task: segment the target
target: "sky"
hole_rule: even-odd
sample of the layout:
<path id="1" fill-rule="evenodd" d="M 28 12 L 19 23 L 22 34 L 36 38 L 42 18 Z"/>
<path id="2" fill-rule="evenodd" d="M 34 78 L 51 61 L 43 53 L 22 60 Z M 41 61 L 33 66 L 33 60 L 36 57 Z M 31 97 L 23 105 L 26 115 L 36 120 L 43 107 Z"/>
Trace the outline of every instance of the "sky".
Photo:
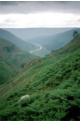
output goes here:
<path id="1" fill-rule="evenodd" d="M 80 27 L 80 2 L 78 1 L 61 1 L 57 2 L 59 1 L 54 2 L 56 1 L 47 2 L 49 1 L 39 1 L 31 2 L 26 1 L 22 2 L 10 1 L 0 1 L 0 28 L 23 28 L 46 27 L 76 27 Z"/>

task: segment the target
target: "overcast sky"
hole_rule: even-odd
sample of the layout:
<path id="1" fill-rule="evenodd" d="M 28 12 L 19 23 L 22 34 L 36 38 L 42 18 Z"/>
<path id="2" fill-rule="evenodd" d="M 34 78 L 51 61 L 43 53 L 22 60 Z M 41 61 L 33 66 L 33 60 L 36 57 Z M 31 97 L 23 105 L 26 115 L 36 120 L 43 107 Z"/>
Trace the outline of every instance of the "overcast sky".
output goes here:
<path id="1" fill-rule="evenodd" d="M 60 2 L 43 2 L 44 1 L 36 2 L 26 2 L 28 1 L 22 2 L 14 2 L 10 1 L 8 2 L 2 1 L 4 2 L 0 2 L 0 28 L 24 28 L 41 27 L 80 27 L 80 2 L 73 2 L 67 1 L 63 2 L 58 1 Z"/>

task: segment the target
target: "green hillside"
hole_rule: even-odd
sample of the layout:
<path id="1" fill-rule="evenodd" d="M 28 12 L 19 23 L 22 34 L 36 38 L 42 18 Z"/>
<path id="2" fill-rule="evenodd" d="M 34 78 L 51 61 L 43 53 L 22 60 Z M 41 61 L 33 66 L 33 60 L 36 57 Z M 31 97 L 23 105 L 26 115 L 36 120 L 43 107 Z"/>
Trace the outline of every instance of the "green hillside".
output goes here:
<path id="1" fill-rule="evenodd" d="M 52 121 L 80 121 L 80 35 L 79 35 L 73 39 L 68 45 L 61 49 L 56 51 L 54 51 L 48 56 L 42 59 L 36 59 L 28 64 L 25 68 L 24 72 L 18 76 L 13 81 L 2 88 L 0 90 L 0 120 L 3 121 Z M 27 95 L 30 97 L 22 100 L 20 100 L 22 96 L 24 96 Z M 10 89 L 7 88 L 10 87 Z"/>
<path id="2" fill-rule="evenodd" d="M 4 39 L 0 39 L 0 85 L 11 80 L 12 78 L 16 76 L 16 74 L 17 74 L 23 69 L 25 64 L 26 64 L 31 60 L 33 56 L 32 57 L 29 53 L 25 53 L 19 49 L 13 44 L 9 41 Z"/>

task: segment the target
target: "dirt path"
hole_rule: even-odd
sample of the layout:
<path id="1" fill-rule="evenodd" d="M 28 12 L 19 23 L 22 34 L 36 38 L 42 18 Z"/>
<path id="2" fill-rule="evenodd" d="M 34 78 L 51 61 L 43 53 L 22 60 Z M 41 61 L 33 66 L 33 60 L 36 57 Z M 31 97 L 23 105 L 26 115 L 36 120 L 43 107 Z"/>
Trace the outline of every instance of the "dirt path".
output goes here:
<path id="1" fill-rule="evenodd" d="M 32 54 L 43 49 L 43 47 L 41 45 L 37 44 L 38 48 L 34 50 L 30 50 L 31 55 Z"/>

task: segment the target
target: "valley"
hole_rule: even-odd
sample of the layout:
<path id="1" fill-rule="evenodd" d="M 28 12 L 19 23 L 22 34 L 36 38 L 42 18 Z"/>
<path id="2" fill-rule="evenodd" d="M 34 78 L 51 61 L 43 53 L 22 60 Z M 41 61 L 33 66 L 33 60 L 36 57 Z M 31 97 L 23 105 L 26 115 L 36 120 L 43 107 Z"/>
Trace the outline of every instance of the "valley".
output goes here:
<path id="1" fill-rule="evenodd" d="M 0 121 L 54 121 L 79 121 L 80 119 L 80 29 L 74 29 L 76 28 L 59 33 L 55 34 L 54 36 L 49 34 L 49 36 L 45 35 L 44 37 L 40 35 L 39 37 L 37 36 L 30 40 L 25 41 L 20 38 L 20 42 L 18 37 L 14 37 L 14 41 L 16 39 L 13 44 L 13 39 L 10 38 L 16 35 L 14 34 L 8 33 L 3 37 L 2 38 L 2 34 L 6 30 L 0 30 L 2 33 L 0 35 L 0 89 Z M 28 30 L 31 31 L 33 30 Z M 36 39 L 39 38 L 38 40 Z"/>

